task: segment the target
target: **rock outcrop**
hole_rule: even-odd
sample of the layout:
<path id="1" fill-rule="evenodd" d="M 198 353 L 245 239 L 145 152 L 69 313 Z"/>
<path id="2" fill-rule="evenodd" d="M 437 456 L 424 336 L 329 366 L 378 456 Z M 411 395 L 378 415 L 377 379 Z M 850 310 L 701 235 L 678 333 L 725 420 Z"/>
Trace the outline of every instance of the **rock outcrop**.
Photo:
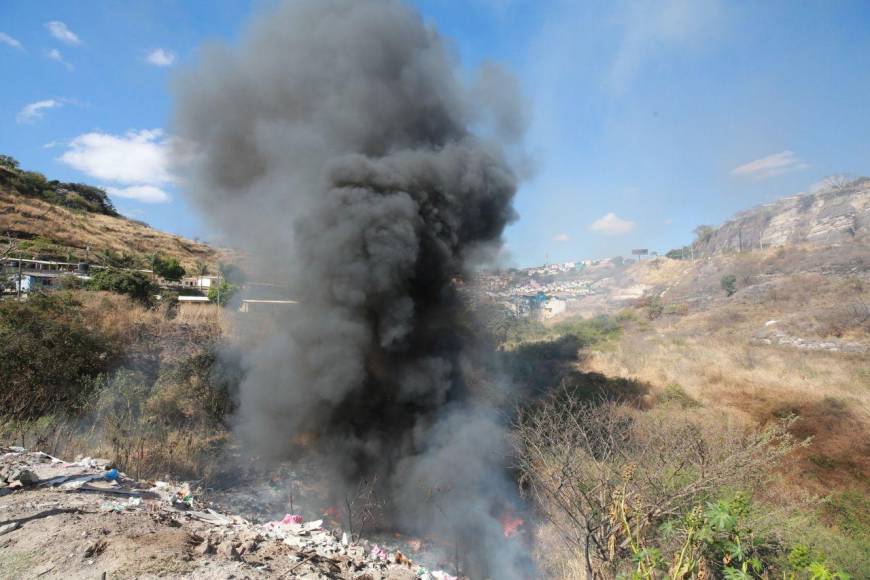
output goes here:
<path id="1" fill-rule="evenodd" d="M 739 213 L 716 229 L 695 243 L 696 254 L 707 255 L 804 243 L 821 243 L 826 244 L 850 240 L 870 234 L 870 178 L 860 178 L 845 184 L 830 186 L 815 192 L 786 197 Z"/>

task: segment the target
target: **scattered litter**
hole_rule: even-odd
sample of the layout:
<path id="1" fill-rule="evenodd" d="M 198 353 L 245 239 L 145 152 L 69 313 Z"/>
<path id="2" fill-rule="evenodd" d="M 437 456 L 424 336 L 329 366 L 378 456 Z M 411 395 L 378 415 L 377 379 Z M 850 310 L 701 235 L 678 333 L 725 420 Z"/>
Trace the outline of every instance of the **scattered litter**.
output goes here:
<path id="1" fill-rule="evenodd" d="M 17 529 L 21 526 L 18 522 L 11 522 L 11 523 L 0 525 L 0 536 L 4 535 Z"/>
<path id="2" fill-rule="evenodd" d="M 117 501 L 113 501 L 111 502 L 105 502 L 100 505 L 100 510 L 106 512 L 112 511 L 115 512 L 123 512 L 126 506 L 122 503 Z"/>
<path id="3" fill-rule="evenodd" d="M 196 498 L 190 483 L 156 481 L 149 484 L 129 478 L 110 465 L 109 461 L 84 457 L 71 464 L 46 454 L 0 447 L 0 493 L 33 494 L 53 494 L 59 500 L 49 503 L 29 502 L 27 509 L 44 510 L 44 517 L 77 510 L 81 513 L 103 512 L 104 529 L 99 534 L 83 533 L 89 540 L 77 549 L 76 558 L 83 558 L 86 565 L 95 564 L 106 549 L 116 522 L 123 518 L 135 522 L 146 521 L 183 530 L 185 557 L 203 560 L 202 565 L 219 563 L 214 559 L 249 561 L 254 569 L 273 571 L 287 577 L 420 578 L 426 580 L 456 580 L 442 571 L 432 572 L 416 565 L 401 552 L 363 541 L 357 544 L 348 532 L 324 527 L 324 519 L 306 521 L 303 515 L 292 513 L 265 524 L 255 524 L 239 516 L 223 514 L 207 507 L 207 503 Z M 256 565 L 259 551 L 265 550 L 264 558 L 271 559 L 276 548 L 292 552 L 282 567 L 275 558 L 270 564 Z M 0 526 L 0 535 L 12 532 L 22 526 L 16 520 Z M 51 566 L 34 576 L 58 572 Z M 45 509 L 68 505 L 71 500 L 77 508 Z M 83 510 L 88 503 L 91 510 Z M 73 500 L 71 494 L 80 494 Z"/>
<path id="4" fill-rule="evenodd" d="M 119 495 L 134 496 L 141 496 L 143 493 L 137 490 L 124 489 L 115 485 L 110 485 L 100 482 L 95 483 L 87 482 L 80 486 L 77 490 L 100 492 Z"/>
<path id="5" fill-rule="evenodd" d="M 82 475 L 80 476 L 72 476 L 55 478 L 42 483 L 41 485 L 55 485 L 60 484 L 59 488 L 64 491 L 76 491 L 82 488 L 83 486 L 91 481 L 103 479 L 102 475 Z"/>
<path id="6" fill-rule="evenodd" d="M 233 519 L 227 516 L 220 514 L 214 510 L 208 509 L 206 512 L 190 510 L 185 512 L 190 516 L 203 521 L 217 525 L 227 525 L 233 523 Z"/>
<path id="7" fill-rule="evenodd" d="M 286 514 L 280 523 L 287 524 L 303 524 L 304 520 L 303 516 L 294 514 Z"/>

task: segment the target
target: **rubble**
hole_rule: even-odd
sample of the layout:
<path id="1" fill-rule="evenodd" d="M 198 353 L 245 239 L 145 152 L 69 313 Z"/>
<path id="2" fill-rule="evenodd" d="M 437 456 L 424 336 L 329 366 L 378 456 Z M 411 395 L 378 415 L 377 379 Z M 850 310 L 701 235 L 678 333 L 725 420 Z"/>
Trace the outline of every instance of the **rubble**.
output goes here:
<path id="1" fill-rule="evenodd" d="M 14 562 L 23 554 L 40 553 L 41 561 L 34 562 L 33 569 L 16 575 L 23 577 L 58 578 L 89 578 L 101 575 L 138 576 L 117 554 L 127 550 L 132 561 L 160 567 L 167 576 L 185 578 L 293 578 L 404 579 L 455 580 L 453 576 L 417 565 L 398 550 L 393 552 L 365 541 L 356 542 L 340 530 L 327 530 L 322 520 L 305 521 L 301 515 L 287 514 L 280 520 L 259 524 L 235 515 L 218 512 L 196 498 L 196 493 L 188 483 L 144 482 L 129 478 L 106 460 L 87 457 L 70 462 L 20 448 L 0 447 L 0 577 L 9 575 L 4 553 Z M 37 548 L 33 543 L 51 541 Z M 66 535 L 68 539 L 45 539 Z M 146 559 L 142 552 L 153 551 Z"/>

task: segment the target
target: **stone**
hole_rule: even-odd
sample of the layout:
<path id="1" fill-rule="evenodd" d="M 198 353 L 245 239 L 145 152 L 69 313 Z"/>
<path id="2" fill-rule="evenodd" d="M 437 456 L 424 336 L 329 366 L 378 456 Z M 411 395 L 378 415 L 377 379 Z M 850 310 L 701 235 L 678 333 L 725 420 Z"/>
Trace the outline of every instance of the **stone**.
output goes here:
<path id="1" fill-rule="evenodd" d="M 230 541 L 224 541 L 218 548 L 218 554 L 228 559 L 236 561 L 241 560 L 241 557 L 237 549 L 234 544 Z"/>

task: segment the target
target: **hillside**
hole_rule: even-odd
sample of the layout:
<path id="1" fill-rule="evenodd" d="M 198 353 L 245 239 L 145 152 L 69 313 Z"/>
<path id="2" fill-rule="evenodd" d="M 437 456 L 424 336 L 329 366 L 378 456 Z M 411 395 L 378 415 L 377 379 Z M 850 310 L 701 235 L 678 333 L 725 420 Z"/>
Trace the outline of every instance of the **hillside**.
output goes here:
<path id="1" fill-rule="evenodd" d="M 11 161 L 0 165 L 0 235 L 5 243 L 15 239 L 18 249 L 31 256 L 70 260 L 83 260 L 108 265 L 118 265 L 145 262 L 148 256 L 156 254 L 175 257 L 187 268 L 201 262 L 210 266 L 230 259 L 231 252 L 154 229 L 142 222 L 125 218 L 116 212 L 105 192 L 93 186 L 48 181 L 40 174 L 18 170 Z"/>
<path id="2" fill-rule="evenodd" d="M 762 425 L 787 412 L 801 416 L 797 429 L 802 436 L 814 436 L 814 442 L 788 475 L 795 486 L 821 494 L 835 486 L 865 488 L 870 474 L 870 447 L 854 442 L 870 440 L 870 402 L 868 358 L 870 348 L 870 180 L 864 178 L 843 189 L 789 197 L 736 215 L 696 244 L 695 260 L 656 258 L 601 272 L 591 286 L 593 293 L 574 300 L 568 314 L 549 323 L 555 327 L 578 315 L 586 317 L 609 313 L 628 317 L 620 339 L 608 350 L 584 355 L 582 369 L 640 382 L 649 388 L 651 401 L 678 391 L 704 407 L 720 408 Z"/>
<path id="3" fill-rule="evenodd" d="M 806 243 L 824 244 L 849 241 L 870 235 L 870 178 L 860 178 L 849 182 L 830 184 L 815 192 L 786 197 L 739 213 L 714 230 L 707 229 L 699 232 L 699 239 L 694 243 L 696 253 L 707 255 Z"/>

